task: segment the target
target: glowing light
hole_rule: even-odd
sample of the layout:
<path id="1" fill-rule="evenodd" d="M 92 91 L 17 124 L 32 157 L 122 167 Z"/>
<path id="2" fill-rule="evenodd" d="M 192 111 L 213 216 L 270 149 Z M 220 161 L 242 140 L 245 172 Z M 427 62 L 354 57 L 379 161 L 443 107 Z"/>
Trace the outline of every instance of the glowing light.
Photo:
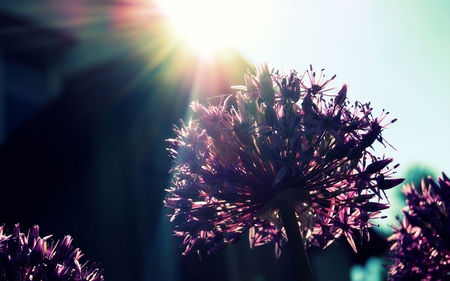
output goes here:
<path id="1" fill-rule="evenodd" d="M 182 37 L 184 37 L 194 49 L 205 57 L 215 53 L 218 49 L 231 46 L 248 41 L 254 32 L 258 32 L 257 28 L 262 28 L 262 21 L 269 20 L 270 7 L 269 2 L 264 0 L 230 0 L 226 1 L 212 0 L 192 0 L 188 1 L 172 0 L 157 0 L 157 4 L 163 9 L 174 25 Z"/>
<path id="2" fill-rule="evenodd" d="M 172 8 L 177 3 L 173 0 L 161 0 L 161 4 L 153 2 L 151 4 L 125 3 L 115 6 L 111 13 L 111 25 L 120 43 L 127 42 L 126 57 L 137 58 L 142 61 L 143 67 L 127 85 L 127 90 L 131 89 L 152 75 L 152 78 L 172 86 L 182 92 L 191 94 L 189 100 L 195 100 L 204 96 L 214 97 L 228 93 L 231 85 L 241 83 L 242 78 L 241 74 L 250 66 L 239 51 L 230 46 L 224 46 L 219 49 L 212 47 L 205 53 L 205 49 L 189 47 L 188 41 L 186 35 L 182 36 L 181 32 L 174 23 L 173 16 L 169 17 L 167 9 L 162 7 L 172 4 Z M 186 4 L 180 3 L 176 7 L 181 10 L 186 9 Z M 196 18 L 192 13 L 188 13 L 191 17 Z M 195 3 L 188 7 L 195 7 Z M 254 37 L 248 36 L 253 41 Z"/>

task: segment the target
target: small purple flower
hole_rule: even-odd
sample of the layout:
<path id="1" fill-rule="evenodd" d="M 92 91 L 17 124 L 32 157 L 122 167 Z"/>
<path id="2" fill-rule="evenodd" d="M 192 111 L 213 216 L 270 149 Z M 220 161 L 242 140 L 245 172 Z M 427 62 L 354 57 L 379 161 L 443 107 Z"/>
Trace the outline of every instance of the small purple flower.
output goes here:
<path id="1" fill-rule="evenodd" d="M 237 94 L 224 97 L 218 106 L 194 102 L 191 106 L 196 114 L 188 123 L 174 129 L 177 138 L 168 140 L 170 154 L 174 159 L 172 187 L 168 190 L 169 196 L 164 202 L 166 206 L 174 209 L 171 220 L 179 222 L 174 229 L 175 235 L 185 237 L 182 246 L 185 254 L 196 252 L 205 246 L 209 247 L 208 255 L 225 250 L 229 245 L 239 240 L 245 232 L 249 233 L 251 248 L 274 241 L 277 258 L 288 244 L 285 228 L 282 219 L 283 203 L 293 207 L 306 248 L 312 245 L 324 247 L 329 245 L 343 234 L 356 252 L 354 237 L 357 232 L 364 238 L 368 238 L 368 228 L 374 224 L 368 220 L 381 217 L 379 212 L 389 206 L 380 202 L 386 190 L 399 184 L 404 180 L 391 178 L 397 165 L 390 167 L 393 158 L 377 158 L 373 153 L 372 144 L 376 141 L 386 144 L 380 133 L 394 120 L 385 122 L 388 113 L 383 112 L 379 117 L 373 117 L 371 105 L 357 102 L 351 106 L 347 100 L 347 85 L 343 86 L 337 94 L 328 94 L 331 89 L 326 87 L 335 78 L 326 79 L 322 71 L 318 76 L 311 68 L 302 78 L 295 71 L 285 74 L 272 73 L 265 64 L 254 68 L 255 74 L 245 73 L 246 86 L 236 86 Z M 233 96 L 237 99 L 234 106 L 230 100 Z"/>
<path id="2" fill-rule="evenodd" d="M 27 235 L 20 232 L 19 224 L 15 224 L 12 234 L 6 235 L 4 232 L 4 226 L 0 226 L 0 281 L 17 281 L 21 280 L 34 281 L 103 281 L 102 270 L 96 268 L 94 263 L 91 267 L 87 267 L 87 262 L 80 264 L 79 260 L 83 255 L 78 248 L 72 249 L 71 243 L 73 239 L 69 236 L 65 236 L 61 242 L 52 243 L 48 241 L 51 236 L 39 237 L 39 227 L 35 226 L 29 230 Z"/>
<path id="3" fill-rule="evenodd" d="M 391 248 L 391 259 L 394 263 L 388 268 L 389 280 L 450 280 L 450 221 L 449 217 L 450 207 L 450 180 L 444 173 L 442 177 L 438 179 L 437 183 L 430 176 L 428 185 L 423 181 L 420 189 L 410 185 L 405 185 L 402 191 L 406 196 L 407 206 L 403 209 L 404 217 L 402 221 L 399 217 L 400 226 L 393 226 L 393 235 L 388 238 L 388 241 L 393 241 Z"/>

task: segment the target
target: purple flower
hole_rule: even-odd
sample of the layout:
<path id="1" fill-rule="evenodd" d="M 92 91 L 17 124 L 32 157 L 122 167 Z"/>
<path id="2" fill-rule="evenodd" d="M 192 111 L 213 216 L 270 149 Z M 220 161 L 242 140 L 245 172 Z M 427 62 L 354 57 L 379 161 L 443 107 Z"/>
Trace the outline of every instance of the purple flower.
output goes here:
<path id="1" fill-rule="evenodd" d="M 400 226 L 393 226 L 393 235 L 388 238 L 389 241 L 393 241 L 390 258 L 393 262 L 388 271 L 389 276 L 389 280 L 450 280 L 450 220 L 448 215 L 450 211 L 450 180 L 444 173 L 441 179 L 439 178 L 437 184 L 430 176 L 428 185 L 423 181 L 420 189 L 410 185 L 406 185 L 402 190 L 406 197 L 407 206 L 403 209 L 404 217 L 402 221 L 399 217 Z"/>
<path id="2" fill-rule="evenodd" d="M 87 262 L 80 264 L 79 260 L 83 255 L 79 249 L 72 249 L 71 243 L 73 239 L 69 236 L 65 236 L 62 241 L 54 243 L 49 241 L 50 236 L 42 237 L 39 236 L 39 227 L 35 226 L 29 230 L 27 235 L 20 233 L 20 229 L 19 224 L 16 224 L 11 234 L 7 235 L 4 232 L 4 226 L 0 226 L 0 281 L 14 281 L 18 280 L 37 281 L 100 281 L 104 280 L 102 273 L 93 263 L 91 267 L 87 267 Z"/>
<path id="3" fill-rule="evenodd" d="M 368 228 L 374 224 L 368 220 L 381 217 L 379 212 L 389 206 L 380 202 L 386 190 L 400 183 L 404 180 L 390 178 L 397 166 L 389 167 L 393 158 L 377 158 L 373 153 L 372 144 L 377 140 L 385 145 L 381 134 L 385 127 L 396 120 L 385 122 L 388 113 L 383 112 L 379 117 L 373 117 L 371 105 L 357 102 L 351 106 L 347 100 L 347 86 L 343 85 L 336 95 L 328 94 L 331 89 L 326 87 L 334 77 L 326 80 L 322 70 L 318 76 L 311 68 L 302 78 L 295 71 L 285 74 L 272 73 L 265 64 L 254 68 L 255 74 L 245 73 L 246 86 L 232 87 L 239 90 L 237 94 L 224 97 L 218 105 L 204 104 L 195 101 L 191 106 L 197 116 L 179 128 L 175 127 L 176 139 L 168 139 L 170 154 L 174 159 L 172 187 L 168 190 L 169 196 L 164 202 L 166 206 L 175 209 L 170 220 L 178 222 L 174 229 L 174 235 L 185 237 L 182 246 L 185 254 L 197 251 L 207 245 L 209 254 L 224 250 L 231 244 L 239 240 L 246 231 L 250 235 L 250 248 L 275 241 L 276 257 L 287 245 L 287 238 L 280 214 L 285 203 L 294 208 L 300 231 L 306 247 L 313 245 L 325 247 L 341 236 L 345 236 L 356 252 L 356 247 L 354 239 L 356 233 L 368 239 Z M 232 105 L 233 96 L 237 101 Z"/>

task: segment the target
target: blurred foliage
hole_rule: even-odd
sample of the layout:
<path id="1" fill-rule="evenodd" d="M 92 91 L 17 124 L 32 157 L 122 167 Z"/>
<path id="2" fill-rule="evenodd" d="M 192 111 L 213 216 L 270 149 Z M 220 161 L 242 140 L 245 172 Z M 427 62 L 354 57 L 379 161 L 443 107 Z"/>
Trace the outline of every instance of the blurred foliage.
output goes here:
<path id="1" fill-rule="evenodd" d="M 434 167 L 427 165 L 419 163 L 413 163 L 407 166 L 405 174 L 406 175 L 406 179 L 405 183 L 412 183 L 416 186 L 420 186 L 422 179 L 425 178 L 427 183 L 428 183 L 428 181 L 427 177 L 430 176 L 434 177 L 438 176 L 438 172 Z"/>
<path id="2" fill-rule="evenodd" d="M 383 266 L 385 260 L 381 258 L 373 256 L 366 261 L 365 265 L 357 264 L 352 267 L 350 271 L 350 281 L 381 281 L 386 280 L 386 270 Z"/>

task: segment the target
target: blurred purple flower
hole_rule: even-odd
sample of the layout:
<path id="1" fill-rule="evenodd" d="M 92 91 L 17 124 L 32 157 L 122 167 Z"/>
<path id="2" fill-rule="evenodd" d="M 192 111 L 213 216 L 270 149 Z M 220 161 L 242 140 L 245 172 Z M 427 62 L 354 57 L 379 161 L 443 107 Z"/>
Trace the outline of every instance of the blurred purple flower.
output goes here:
<path id="1" fill-rule="evenodd" d="M 437 183 L 429 176 L 429 185 L 422 181 L 421 188 L 417 188 L 413 185 L 405 185 L 402 191 L 406 196 L 406 200 L 407 206 L 403 209 L 404 217 L 402 221 L 399 217 L 400 226 L 393 226 L 393 235 L 388 238 L 388 241 L 393 241 L 391 248 L 390 258 L 393 263 L 389 268 L 389 280 L 450 280 L 450 220 L 448 215 L 450 211 L 450 180 L 444 173 L 442 177 L 438 179 Z"/>
<path id="2" fill-rule="evenodd" d="M 351 106 L 346 97 L 348 87 L 344 84 L 337 94 L 331 95 L 326 87 L 335 77 L 326 80 L 322 70 L 318 76 L 311 67 L 302 78 L 294 70 L 287 74 L 272 73 L 265 64 L 254 68 L 255 76 L 249 72 L 245 75 L 246 86 L 231 87 L 239 90 L 237 94 L 224 97 L 217 106 L 195 102 L 191 106 L 196 114 L 196 119 L 192 119 L 186 124 L 182 121 L 182 128 L 174 128 L 177 138 L 168 140 L 170 153 L 174 160 L 172 187 L 168 190 L 169 196 L 164 202 L 166 206 L 174 209 L 171 220 L 177 220 L 178 224 L 174 229 L 174 235 L 185 237 L 181 247 L 185 247 L 184 254 L 199 251 L 204 245 L 209 245 L 208 255 L 224 250 L 248 231 L 251 247 L 275 241 L 276 257 L 287 244 L 287 238 L 280 214 L 282 202 L 288 202 L 294 208 L 305 247 L 313 245 L 325 247 L 341 236 L 345 236 L 352 247 L 356 252 L 355 232 L 368 239 L 368 228 L 374 224 L 368 220 L 381 217 L 380 211 L 389 207 L 380 202 L 385 190 L 400 184 L 404 180 L 391 178 L 396 166 L 389 168 L 392 158 L 377 158 L 372 151 L 372 144 L 377 140 L 385 145 L 381 133 L 386 126 L 396 120 L 385 122 L 388 113 L 383 112 L 379 117 L 373 117 L 371 105 L 357 102 Z M 231 105 L 231 97 L 236 97 L 236 105 Z M 324 96 L 334 96 L 327 101 Z"/>
<path id="3" fill-rule="evenodd" d="M 104 280 L 102 273 L 93 263 L 91 267 L 87 267 L 87 262 L 81 265 L 79 260 L 83 255 L 78 248 L 73 250 L 71 245 L 72 239 L 70 236 L 65 236 L 62 241 L 54 243 L 48 241 L 51 236 L 39 237 L 39 227 L 35 226 L 29 230 L 27 235 L 20 233 L 20 229 L 19 224 L 15 224 L 12 234 L 6 235 L 4 232 L 4 226 L 0 226 L 0 281 L 17 281 L 21 280 L 36 281 L 100 281 Z"/>

